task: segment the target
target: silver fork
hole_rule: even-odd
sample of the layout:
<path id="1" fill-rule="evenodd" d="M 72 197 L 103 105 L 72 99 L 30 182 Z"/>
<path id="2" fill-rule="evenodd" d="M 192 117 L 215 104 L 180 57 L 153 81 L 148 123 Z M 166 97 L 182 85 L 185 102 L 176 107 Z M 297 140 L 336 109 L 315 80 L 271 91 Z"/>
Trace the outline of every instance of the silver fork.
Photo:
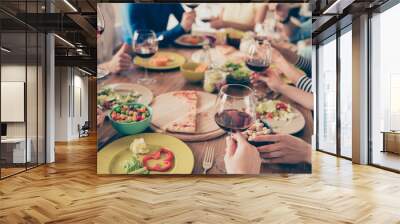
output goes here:
<path id="1" fill-rule="evenodd" d="M 204 154 L 203 163 L 203 167 L 204 171 L 203 174 L 207 174 L 207 171 L 212 167 L 214 160 L 214 149 L 211 145 L 207 146 L 206 151 Z"/>

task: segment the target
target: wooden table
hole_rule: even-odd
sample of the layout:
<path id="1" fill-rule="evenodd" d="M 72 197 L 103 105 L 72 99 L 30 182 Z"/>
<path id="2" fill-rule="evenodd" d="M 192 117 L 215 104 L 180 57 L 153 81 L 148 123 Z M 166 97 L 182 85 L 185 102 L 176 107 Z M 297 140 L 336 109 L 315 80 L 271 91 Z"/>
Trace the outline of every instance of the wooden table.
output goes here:
<path id="1" fill-rule="evenodd" d="M 195 160 L 195 164 L 193 174 L 201 174 L 203 170 L 202 163 L 205 146 L 209 144 L 215 147 L 215 159 L 214 166 L 207 172 L 210 174 L 226 174 L 223 158 L 224 158 L 225 140 L 226 135 L 225 135 L 212 140 L 200 142 L 187 142 L 187 145 L 192 149 Z M 149 76 L 157 80 L 157 83 L 146 87 L 153 91 L 154 96 L 167 92 L 179 90 L 196 90 L 203 91 L 202 84 L 188 84 L 178 69 L 173 71 L 153 72 L 149 71 Z M 144 75 L 144 70 L 140 68 L 136 67 L 131 70 L 117 75 L 111 75 L 105 80 L 98 81 L 98 88 L 104 85 L 118 83 L 136 83 L 136 80 Z M 306 122 L 305 128 L 299 133 L 295 135 L 310 143 L 313 130 L 313 119 L 311 111 L 308 110 L 284 97 L 280 97 L 280 99 L 289 103 L 300 111 L 304 115 Z M 121 137 L 112 127 L 110 121 L 105 121 L 104 125 L 98 129 L 98 148 L 100 149 L 109 143 Z M 284 172 L 299 172 L 296 167 L 292 167 L 276 165 L 263 165 L 262 169 L 262 173 Z M 175 48 L 163 49 L 163 50 L 176 52 L 182 54 L 188 59 L 196 49 Z M 151 129 L 145 132 L 152 132 Z"/>

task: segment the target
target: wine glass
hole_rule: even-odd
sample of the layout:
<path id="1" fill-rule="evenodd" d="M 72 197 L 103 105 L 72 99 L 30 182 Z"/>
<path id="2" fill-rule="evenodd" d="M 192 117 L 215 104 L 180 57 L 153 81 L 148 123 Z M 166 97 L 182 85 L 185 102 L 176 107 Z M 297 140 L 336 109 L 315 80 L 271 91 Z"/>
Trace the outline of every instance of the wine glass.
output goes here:
<path id="1" fill-rule="evenodd" d="M 97 38 L 99 38 L 101 36 L 105 29 L 105 22 L 104 17 L 98 5 L 97 8 Z"/>
<path id="2" fill-rule="evenodd" d="M 254 96 L 252 89 L 244 85 L 236 84 L 229 84 L 223 86 L 220 90 L 215 105 L 215 121 L 218 126 L 223 129 L 229 133 L 236 132 L 241 132 L 246 130 L 252 125 L 256 118 L 256 104 Z"/>
<path id="3" fill-rule="evenodd" d="M 96 34 L 97 32 L 97 38 L 101 38 L 100 37 L 103 33 L 105 29 L 105 23 L 103 15 L 98 5 L 97 8 L 97 29 Z M 107 75 L 111 73 L 104 68 L 102 68 L 98 66 L 97 67 L 97 79 L 101 79 L 107 76 Z M 101 43 L 103 43 L 102 41 Z"/>
<path id="4" fill-rule="evenodd" d="M 148 62 L 149 62 L 150 58 L 158 51 L 158 44 L 156 35 L 154 31 L 150 30 L 136 30 L 134 33 L 133 37 L 132 42 L 133 53 L 137 56 Z M 148 70 L 145 65 L 145 74 L 143 78 L 138 79 L 137 83 L 142 84 L 152 84 L 156 82 L 156 80 L 148 77 Z"/>
<path id="5" fill-rule="evenodd" d="M 196 8 L 201 4 L 197 3 L 185 3 L 185 5 L 191 9 L 193 12 L 195 9 Z M 191 30 L 190 33 L 192 32 Z"/>
<path id="6" fill-rule="evenodd" d="M 269 67 L 271 63 L 271 57 L 272 51 L 270 43 L 265 39 L 263 38 L 255 38 L 255 40 L 249 45 L 248 50 L 246 57 L 246 66 L 255 73 L 254 76 L 262 75 L 261 73 L 265 72 Z M 258 85 L 256 83 L 253 87 L 255 91 L 255 97 L 259 100 L 260 100 L 265 97 L 265 94 L 257 89 Z"/>
<path id="7" fill-rule="evenodd" d="M 195 10 L 195 8 L 196 8 L 201 4 L 197 3 L 185 3 L 186 6 L 190 8 L 192 9 L 190 10 Z"/>

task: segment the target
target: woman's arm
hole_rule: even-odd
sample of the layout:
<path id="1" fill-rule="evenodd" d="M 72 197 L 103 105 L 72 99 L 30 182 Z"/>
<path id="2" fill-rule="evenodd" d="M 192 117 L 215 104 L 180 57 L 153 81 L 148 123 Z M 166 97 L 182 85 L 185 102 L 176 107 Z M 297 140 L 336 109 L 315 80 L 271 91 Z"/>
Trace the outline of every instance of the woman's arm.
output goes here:
<path id="1" fill-rule="evenodd" d="M 310 110 L 313 110 L 314 108 L 314 98 L 312 93 L 309 93 L 297 88 L 297 87 L 292 86 L 288 85 L 282 85 L 279 89 L 278 91 L 282 94 L 306 108 Z"/>
<path id="2" fill-rule="evenodd" d="M 299 70 L 292 64 L 290 63 L 281 55 L 279 51 L 278 51 L 273 48 L 272 51 L 272 61 L 275 65 L 282 73 L 286 75 L 289 80 L 293 83 L 297 83 L 298 81 L 304 74 Z"/>
<path id="3" fill-rule="evenodd" d="M 296 87 L 306 92 L 310 93 L 314 92 L 312 90 L 312 80 L 305 75 L 301 77 L 296 84 Z"/>
<path id="4" fill-rule="evenodd" d="M 224 9 L 221 10 L 219 17 L 216 18 L 210 22 L 212 27 L 218 29 L 223 28 L 227 28 L 227 27 L 236 29 L 244 31 L 252 31 L 257 23 L 259 23 L 263 22 L 267 10 L 266 5 L 265 6 L 257 8 L 255 14 L 251 23 L 245 24 L 227 21 L 223 20 L 223 15 Z"/>

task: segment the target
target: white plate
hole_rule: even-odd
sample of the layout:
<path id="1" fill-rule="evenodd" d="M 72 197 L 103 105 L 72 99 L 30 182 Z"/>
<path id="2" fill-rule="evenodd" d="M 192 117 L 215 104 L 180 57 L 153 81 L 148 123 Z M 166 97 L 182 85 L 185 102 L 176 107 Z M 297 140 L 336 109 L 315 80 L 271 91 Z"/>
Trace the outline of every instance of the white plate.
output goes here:
<path id="1" fill-rule="evenodd" d="M 109 88 L 113 89 L 116 92 L 122 95 L 128 95 L 129 93 L 134 92 L 134 91 L 142 95 L 138 98 L 137 102 L 145 105 L 149 105 L 152 102 L 153 98 L 153 93 L 147 88 L 143 86 L 138 84 L 128 83 L 118 83 L 114 84 L 111 84 L 103 86 L 99 89 L 97 90 L 99 91 L 102 89 Z"/>
<path id="2" fill-rule="evenodd" d="M 270 125 L 275 133 L 288 134 L 293 134 L 297 133 L 303 129 L 305 125 L 305 119 L 301 112 L 292 106 L 292 110 L 295 114 L 294 118 L 288 121 L 270 120 L 262 119 L 265 120 Z"/>
<path id="3" fill-rule="evenodd" d="M 191 34 L 186 34 L 181 36 L 175 40 L 175 43 L 181 46 L 188 47 L 202 47 L 206 41 L 206 37 L 199 35 L 193 35 L 195 36 L 199 36 L 204 39 L 203 40 L 203 41 L 196 44 L 193 44 L 182 41 L 182 37 L 183 38 L 187 36 L 191 36 Z"/>

